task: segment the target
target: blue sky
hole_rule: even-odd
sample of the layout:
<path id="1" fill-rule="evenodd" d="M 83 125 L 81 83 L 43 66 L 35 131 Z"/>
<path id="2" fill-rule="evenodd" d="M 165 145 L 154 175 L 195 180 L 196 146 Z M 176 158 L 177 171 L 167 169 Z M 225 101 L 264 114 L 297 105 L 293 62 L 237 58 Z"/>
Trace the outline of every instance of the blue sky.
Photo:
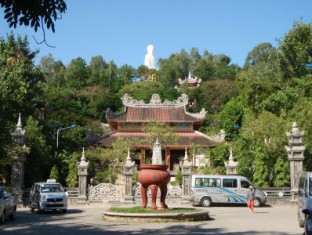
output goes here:
<path id="1" fill-rule="evenodd" d="M 43 38 L 40 30 L 36 33 L 31 29 L 20 26 L 16 29 L 10 29 L 1 16 L 0 37 L 6 38 L 6 34 L 11 31 L 22 36 L 28 34 L 31 50 L 39 49 L 40 51 L 35 61 L 37 65 L 42 57 L 51 53 L 55 60 L 61 60 L 66 66 L 73 58 L 82 57 L 88 65 L 93 56 L 101 55 L 107 61 L 113 60 L 119 66 L 127 64 L 136 68 L 143 64 L 147 45 L 153 44 L 156 60 L 160 58 L 168 58 L 172 53 L 176 53 L 183 49 L 189 52 L 192 47 L 198 48 L 201 55 L 205 49 L 214 55 L 225 54 L 231 58 L 233 64 L 243 65 L 248 52 L 260 43 L 269 42 L 274 46 L 278 45 L 276 39 L 281 39 L 292 27 L 294 22 L 299 20 L 306 24 L 312 22 L 312 0 L 189 0 L 93 0 L 89 1 L 77 0 L 67 0 L 67 10 L 62 19 L 56 22 L 56 33 L 46 32 L 47 42 L 56 48 L 50 48 L 43 44 L 39 45 L 32 39 L 33 35 L 39 42 Z"/>

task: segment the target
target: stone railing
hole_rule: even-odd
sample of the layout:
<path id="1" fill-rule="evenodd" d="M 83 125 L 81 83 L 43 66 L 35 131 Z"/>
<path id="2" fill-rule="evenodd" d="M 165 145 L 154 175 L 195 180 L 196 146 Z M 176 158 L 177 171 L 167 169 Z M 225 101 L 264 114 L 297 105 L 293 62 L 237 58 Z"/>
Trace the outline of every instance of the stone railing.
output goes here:
<path id="1" fill-rule="evenodd" d="M 89 188 L 88 197 L 88 201 L 91 202 L 98 202 L 103 201 L 101 202 L 114 201 L 122 201 L 123 197 L 123 195 L 122 190 L 121 190 L 114 185 L 110 183 L 101 183 L 95 186 L 90 186 Z"/>
<path id="2" fill-rule="evenodd" d="M 291 188 L 289 187 L 281 188 L 275 187 L 277 188 L 258 188 L 260 189 L 266 193 L 267 197 L 267 204 L 271 205 L 286 204 L 291 204 L 291 199 L 292 197 L 291 192 Z"/>
<path id="3" fill-rule="evenodd" d="M 111 184 L 100 184 L 95 186 L 91 186 L 89 190 L 90 192 L 88 195 L 88 200 L 91 204 L 93 202 L 112 201 L 122 201 L 122 194 L 120 190 Z M 267 197 L 267 205 L 278 205 L 291 204 L 291 195 L 290 188 L 258 188 L 266 193 Z M 168 191 L 166 201 L 167 199 L 168 204 L 175 202 L 179 202 L 181 198 L 182 194 L 182 190 L 180 186 L 176 185 L 168 185 Z M 67 190 L 68 194 L 68 198 L 69 204 L 76 204 L 77 199 L 79 195 L 78 188 L 71 188 Z M 140 188 L 140 184 L 138 184 L 133 187 L 133 191 L 134 199 L 137 204 L 140 204 L 141 196 Z M 148 192 L 148 196 L 150 199 L 151 194 L 149 189 Z M 158 190 L 158 196 L 160 196 L 160 190 Z"/>

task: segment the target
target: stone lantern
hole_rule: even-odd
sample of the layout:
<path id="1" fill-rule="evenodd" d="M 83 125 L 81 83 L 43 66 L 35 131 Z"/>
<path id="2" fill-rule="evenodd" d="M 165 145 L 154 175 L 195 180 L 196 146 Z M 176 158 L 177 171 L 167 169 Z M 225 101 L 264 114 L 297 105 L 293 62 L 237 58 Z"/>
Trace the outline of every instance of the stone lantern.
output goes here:
<path id="1" fill-rule="evenodd" d="M 188 157 L 187 148 L 185 148 L 185 155 L 183 160 L 182 171 L 183 178 L 182 189 L 182 199 L 186 200 L 190 200 L 191 194 L 191 178 L 192 162 L 189 161 Z"/>
<path id="2" fill-rule="evenodd" d="M 78 167 L 79 187 L 79 193 L 78 200 L 82 202 L 85 202 L 87 199 L 87 184 L 88 168 L 89 162 L 86 162 L 85 153 L 83 147 L 83 152 L 82 154 L 81 161 L 77 163 Z"/>
<path id="3" fill-rule="evenodd" d="M 226 173 L 228 175 L 237 175 L 237 168 L 238 162 L 235 162 L 233 158 L 232 149 L 231 147 L 230 149 L 230 154 L 229 161 L 227 162 L 225 162 L 225 166 L 227 170 Z"/>
<path id="4" fill-rule="evenodd" d="M 124 167 L 125 185 L 125 195 L 124 199 L 126 203 L 127 202 L 134 203 L 134 200 L 132 192 L 132 177 L 134 173 L 134 166 L 135 162 L 133 161 L 131 161 L 130 153 L 130 149 L 128 149 L 128 153 Z"/>
<path id="5" fill-rule="evenodd" d="M 291 187 L 292 201 L 295 202 L 297 198 L 295 198 L 298 193 L 299 179 L 300 173 L 302 172 L 303 168 L 303 164 L 305 147 L 303 144 L 302 138 L 304 135 L 304 131 L 300 132 L 297 126 L 297 122 L 294 122 L 292 126 L 292 130 L 290 132 L 286 132 L 286 134 L 288 138 L 289 145 L 284 147 L 286 150 L 288 154 L 288 159 L 290 162 L 290 167 Z"/>
<path id="6" fill-rule="evenodd" d="M 17 192 L 21 194 L 24 184 L 24 163 L 26 159 L 25 157 L 25 153 L 24 149 L 26 148 L 25 143 L 25 130 L 22 129 L 21 114 L 19 112 L 19 116 L 15 131 L 10 133 L 12 137 L 12 140 L 18 144 L 23 150 L 19 153 L 18 158 L 13 163 L 12 167 L 11 180 L 11 184 L 17 191 Z"/>

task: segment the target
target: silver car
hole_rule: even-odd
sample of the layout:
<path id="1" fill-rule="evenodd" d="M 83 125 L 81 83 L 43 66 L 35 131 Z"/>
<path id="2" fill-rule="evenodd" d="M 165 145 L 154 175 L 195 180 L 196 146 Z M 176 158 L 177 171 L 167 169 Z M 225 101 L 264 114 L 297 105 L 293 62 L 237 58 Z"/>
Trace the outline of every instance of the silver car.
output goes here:
<path id="1" fill-rule="evenodd" d="M 40 214 L 43 211 L 56 210 L 60 210 L 64 213 L 68 212 L 67 211 L 67 195 L 62 185 L 54 180 L 47 180 L 47 182 L 40 182 L 34 183 L 31 189 L 30 194 L 30 206 L 32 213 L 36 208 Z"/>
<path id="2" fill-rule="evenodd" d="M 0 223 L 2 224 L 8 219 L 14 220 L 16 215 L 17 203 L 17 195 L 12 187 L 2 186 L 0 186 Z"/>

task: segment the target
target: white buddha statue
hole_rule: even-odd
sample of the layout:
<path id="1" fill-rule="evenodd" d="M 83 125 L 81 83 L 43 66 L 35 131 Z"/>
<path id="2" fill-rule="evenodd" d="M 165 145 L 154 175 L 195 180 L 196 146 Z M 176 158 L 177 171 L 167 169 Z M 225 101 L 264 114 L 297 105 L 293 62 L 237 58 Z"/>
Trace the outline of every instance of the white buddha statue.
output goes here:
<path id="1" fill-rule="evenodd" d="M 156 69 L 156 63 L 155 58 L 153 54 L 154 46 L 152 45 L 148 45 L 147 48 L 147 54 L 145 56 L 145 60 L 144 65 L 148 67 L 150 69 Z"/>

